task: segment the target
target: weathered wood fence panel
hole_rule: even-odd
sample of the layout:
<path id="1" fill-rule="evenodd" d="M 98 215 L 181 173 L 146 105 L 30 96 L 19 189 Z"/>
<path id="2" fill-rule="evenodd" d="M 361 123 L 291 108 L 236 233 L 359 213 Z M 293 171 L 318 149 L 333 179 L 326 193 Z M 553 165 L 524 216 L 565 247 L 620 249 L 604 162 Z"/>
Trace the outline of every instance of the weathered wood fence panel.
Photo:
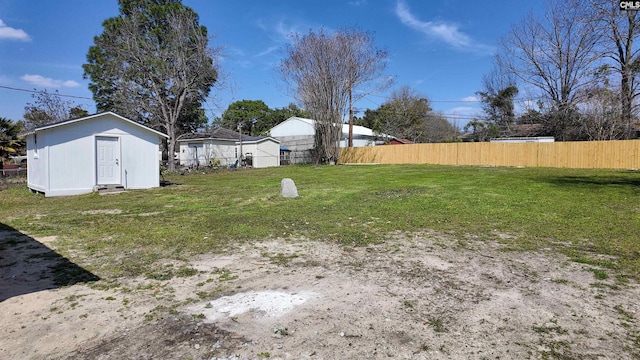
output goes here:
<path id="1" fill-rule="evenodd" d="M 496 142 L 470 143 L 413 144 L 350 148 L 342 149 L 340 163 L 418 164 L 467 165 L 496 166 L 555 167 L 574 168 L 613 168 L 635 169 L 640 168 L 640 140 L 621 140 L 615 141 L 568 142 L 538 143 L 500 143 Z"/>

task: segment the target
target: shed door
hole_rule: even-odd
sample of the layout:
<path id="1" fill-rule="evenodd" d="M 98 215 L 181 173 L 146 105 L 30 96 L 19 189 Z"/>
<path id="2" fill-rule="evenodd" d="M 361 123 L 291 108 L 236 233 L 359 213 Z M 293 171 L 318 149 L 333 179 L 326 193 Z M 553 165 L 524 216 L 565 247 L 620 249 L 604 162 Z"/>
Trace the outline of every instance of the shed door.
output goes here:
<path id="1" fill-rule="evenodd" d="M 120 151 L 118 137 L 96 137 L 96 152 L 97 180 L 97 184 L 105 185 L 108 184 L 121 184 L 120 157 Z"/>
<path id="2" fill-rule="evenodd" d="M 189 158 L 187 162 L 190 165 L 207 165 L 206 162 L 203 143 L 189 143 L 188 146 L 189 152 L 188 154 Z"/>

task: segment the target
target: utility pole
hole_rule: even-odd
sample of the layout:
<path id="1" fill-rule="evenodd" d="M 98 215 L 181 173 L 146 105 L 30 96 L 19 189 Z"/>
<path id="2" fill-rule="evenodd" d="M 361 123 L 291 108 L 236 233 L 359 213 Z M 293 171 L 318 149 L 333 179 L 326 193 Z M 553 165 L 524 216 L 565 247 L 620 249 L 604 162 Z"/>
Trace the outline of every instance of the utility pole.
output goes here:
<path id="1" fill-rule="evenodd" d="M 242 166 L 243 153 L 242 152 L 242 123 L 239 123 L 237 127 L 240 135 L 239 142 L 239 157 L 238 166 Z"/>
<path id="2" fill-rule="evenodd" d="M 352 96 L 352 87 L 350 84 L 349 91 L 349 132 L 348 143 L 348 147 L 353 147 L 353 117 Z"/>

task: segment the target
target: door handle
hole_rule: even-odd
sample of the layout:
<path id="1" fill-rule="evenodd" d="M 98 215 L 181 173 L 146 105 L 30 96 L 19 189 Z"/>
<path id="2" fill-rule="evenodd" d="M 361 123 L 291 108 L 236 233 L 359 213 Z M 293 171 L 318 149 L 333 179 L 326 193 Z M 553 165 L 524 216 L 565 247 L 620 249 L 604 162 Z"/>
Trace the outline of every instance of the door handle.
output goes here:
<path id="1" fill-rule="evenodd" d="M 117 165 L 119 165 L 119 163 L 118 159 L 115 159 L 116 166 Z"/>

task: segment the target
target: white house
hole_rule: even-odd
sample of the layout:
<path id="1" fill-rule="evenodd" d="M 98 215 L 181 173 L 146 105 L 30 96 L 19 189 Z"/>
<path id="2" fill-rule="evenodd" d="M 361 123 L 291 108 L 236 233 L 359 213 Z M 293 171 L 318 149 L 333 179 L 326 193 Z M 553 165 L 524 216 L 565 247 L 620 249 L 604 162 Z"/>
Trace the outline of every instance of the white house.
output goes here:
<path id="1" fill-rule="evenodd" d="M 127 189 L 145 189 L 159 186 L 159 167 L 160 163 L 159 146 L 161 139 L 168 136 L 111 112 L 106 112 L 81 118 L 69 120 L 40 127 L 26 133 L 28 166 L 27 175 L 27 184 L 32 191 L 41 192 L 48 196 L 62 196 L 89 193 L 102 186 L 115 186 Z"/>
<path id="2" fill-rule="evenodd" d="M 270 130 L 270 135 L 280 141 L 283 148 L 280 154 L 291 158 L 291 163 L 311 162 L 311 155 L 310 151 L 314 148 L 315 120 L 311 119 L 296 117 L 292 117 L 277 125 Z M 379 138 L 371 129 L 361 126 L 353 125 L 353 147 L 373 146 L 378 143 Z M 349 125 L 343 123 L 341 139 L 339 147 L 348 147 Z"/>
<path id="3" fill-rule="evenodd" d="M 245 159 L 247 164 L 255 168 L 262 168 L 280 165 L 280 141 L 271 137 L 263 136 L 254 137 L 240 134 L 234 131 L 222 128 L 217 128 L 210 132 L 184 134 L 178 138 L 180 164 L 184 166 L 204 166 L 215 163 L 225 167 L 236 163 L 240 156 Z"/>
<path id="4" fill-rule="evenodd" d="M 539 136 L 537 137 L 515 137 L 495 138 L 491 138 L 489 142 L 515 143 L 523 143 L 534 142 L 538 143 L 543 142 L 555 142 L 555 138 L 553 136 L 549 137 L 545 136 Z"/>

